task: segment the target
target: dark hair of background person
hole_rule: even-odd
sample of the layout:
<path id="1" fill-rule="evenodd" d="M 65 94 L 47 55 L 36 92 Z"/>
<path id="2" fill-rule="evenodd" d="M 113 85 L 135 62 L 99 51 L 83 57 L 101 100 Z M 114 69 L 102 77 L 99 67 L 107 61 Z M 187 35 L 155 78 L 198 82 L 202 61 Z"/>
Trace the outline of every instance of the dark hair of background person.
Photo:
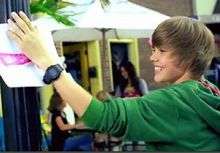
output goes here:
<path id="1" fill-rule="evenodd" d="M 128 74 L 128 78 L 129 78 L 131 82 L 131 86 L 133 86 L 140 94 L 141 92 L 139 88 L 139 79 L 137 75 L 136 70 L 133 64 L 129 61 L 125 61 L 120 64 L 120 68 L 122 68 L 122 67 L 126 70 Z M 128 84 L 128 79 L 126 79 L 122 77 L 120 83 L 119 81 L 119 86 L 122 93 L 123 93 L 124 90 Z"/>
<path id="2" fill-rule="evenodd" d="M 49 107 L 48 105 L 48 110 L 52 113 L 55 111 L 60 111 L 63 109 L 62 105 L 63 107 L 62 102 L 63 100 L 62 99 L 58 92 L 57 93 L 55 89 L 54 92 L 50 100 Z"/>

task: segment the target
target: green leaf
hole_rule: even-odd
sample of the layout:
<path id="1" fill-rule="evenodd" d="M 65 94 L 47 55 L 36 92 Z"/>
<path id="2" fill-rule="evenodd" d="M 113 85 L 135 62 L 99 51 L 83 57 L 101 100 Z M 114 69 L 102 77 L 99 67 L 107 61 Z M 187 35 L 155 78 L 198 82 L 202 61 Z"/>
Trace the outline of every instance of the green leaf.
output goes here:
<path id="1" fill-rule="evenodd" d="M 39 13 L 45 13 L 52 17 L 57 21 L 69 26 L 74 26 L 74 24 L 73 22 L 69 20 L 70 15 L 65 15 L 58 11 L 61 9 L 67 6 L 73 5 L 71 6 L 75 6 L 78 4 L 68 2 L 64 2 L 61 0 L 32 0 L 30 6 L 30 10 L 32 14 Z M 101 4 L 103 8 L 110 4 L 110 0 L 100 0 Z M 77 14 L 71 14 L 71 16 L 75 15 Z"/>
<path id="2" fill-rule="evenodd" d="M 111 1 L 110 3 L 110 0 L 100 0 L 102 8 L 104 8 L 109 5 L 110 5 Z"/>
<path id="3" fill-rule="evenodd" d="M 57 3 L 58 10 L 59 9 L 72 5 L 72 6 L 76 6 L 78 4 L 67 2 L 61 2 L 63 1 Z"/>

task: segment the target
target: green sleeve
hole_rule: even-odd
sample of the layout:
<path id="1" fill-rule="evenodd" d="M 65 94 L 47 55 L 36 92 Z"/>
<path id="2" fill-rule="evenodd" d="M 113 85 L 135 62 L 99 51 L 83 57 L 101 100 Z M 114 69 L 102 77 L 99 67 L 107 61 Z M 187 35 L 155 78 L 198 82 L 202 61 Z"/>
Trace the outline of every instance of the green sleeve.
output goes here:
<path id="1" fill-rule="evenodd" d="M 161 140 L 168 140 L 172 141 L 176 136 L 176 129 L 178 117 L 177 109 L 176 109 L 174 101 L 176 100 L 169 91 L 165 90 L 156 90 L 142 97 L 126 99 L 118 98 L 109 100 L 105 103 L 101 102 L 94 98 L 92 100 L 88 108 L 84 114 L 82 119 L 87 126 L 102 132 L 110 133 L 115 136 L 122 136 L 126 139 L 139 140 L 149 141 L 149 142 Z"/>

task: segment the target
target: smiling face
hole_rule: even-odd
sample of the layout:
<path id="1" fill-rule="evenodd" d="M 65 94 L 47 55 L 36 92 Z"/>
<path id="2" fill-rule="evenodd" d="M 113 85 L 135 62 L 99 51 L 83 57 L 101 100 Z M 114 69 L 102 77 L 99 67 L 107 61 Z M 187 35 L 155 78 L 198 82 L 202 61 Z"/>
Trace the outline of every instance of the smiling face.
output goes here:
<path id="1" fill-rule="evenodd" d="M 151 51 L 153 51 L 151 56 L 150 59 L 152 62 L 154 66 L 154 80 L 157 82 L 177 83 L 187 80 L 191 79 L 191 78 L 188 71 L 187 70 L 186 65 L 180 64 L 179 65 L 178 57 L 175 55 L 174 55 L 172 50 L 166 49 L 167 50 L 156 48 L 156 47 Z"/>
<path id="2" fill-rule="evenodd" d="M 152 35 L 151 42 L 151 46 L 154 50 L 151 59 L 155 67 L 155 76 L 154 78 L 156 82 L 164 82 L 177 83 L 188 79 L 199 80 L 204 73 L 208 67 L 214 55 L 215 51 L 215 46 L 214 37 L 212 33 L 204 24 L 199 21 L 195 19 L 190 18 L 181 16 L 176 16 L 166 20 L 160 24 L 158 26 L 155 30 Z"/>

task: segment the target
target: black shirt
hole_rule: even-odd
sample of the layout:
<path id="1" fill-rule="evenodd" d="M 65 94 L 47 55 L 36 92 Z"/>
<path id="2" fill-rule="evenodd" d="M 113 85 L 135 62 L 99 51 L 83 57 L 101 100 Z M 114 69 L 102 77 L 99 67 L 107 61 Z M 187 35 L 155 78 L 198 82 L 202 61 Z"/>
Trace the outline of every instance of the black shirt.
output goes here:
<path id="1" fill-rule="evenodd" d="M 56 118 L 59 116 L 61 117 L 64 124 L 68 124 L 65 113 L 60 111 L 54 111 L 52 114 L 52 133 L 51 137 L 52 135 L 51 142 L 51 150 L 54 151 L 59 151 L 63 150 L 64 143 L 65 141 L 69 136 L 70 135 L 68 130 L 63 130 L 65 131 L 60 130 L 60 129 L 57 124 L 56 122 Z"/>

